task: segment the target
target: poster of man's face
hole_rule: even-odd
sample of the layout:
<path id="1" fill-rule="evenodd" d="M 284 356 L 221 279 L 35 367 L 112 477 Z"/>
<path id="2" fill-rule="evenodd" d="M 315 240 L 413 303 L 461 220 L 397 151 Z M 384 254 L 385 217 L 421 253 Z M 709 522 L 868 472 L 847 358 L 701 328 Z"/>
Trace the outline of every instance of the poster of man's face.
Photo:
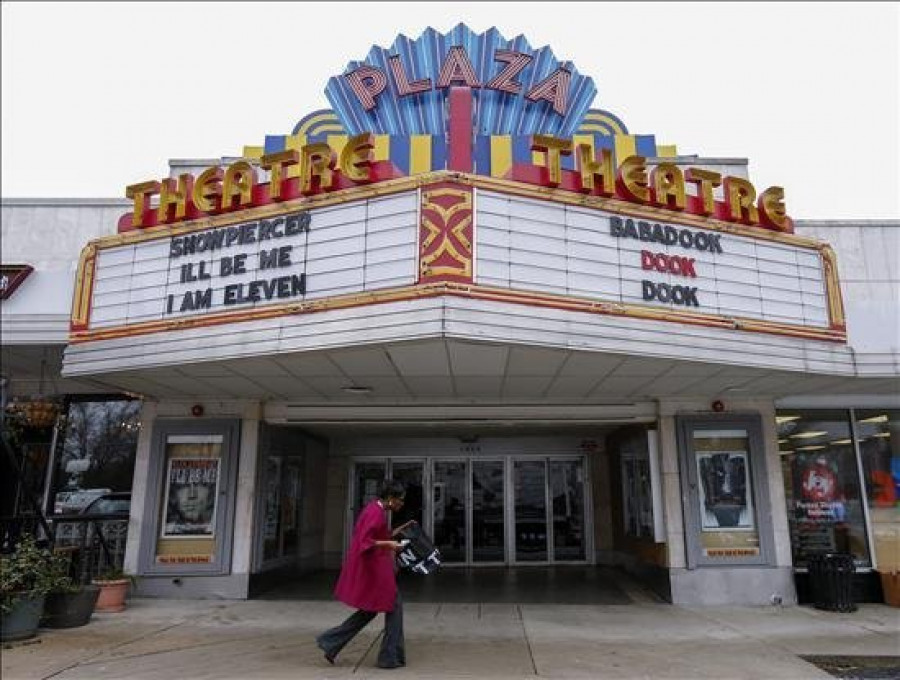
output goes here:
<path id="1" fill-rule="evenodd" d="M 219 469 L 219 460 L 215 458 L 172 458 L 169 462 L 167 481 L 167 501 L 163 537 L 192 536 L 213 536 Z"/>

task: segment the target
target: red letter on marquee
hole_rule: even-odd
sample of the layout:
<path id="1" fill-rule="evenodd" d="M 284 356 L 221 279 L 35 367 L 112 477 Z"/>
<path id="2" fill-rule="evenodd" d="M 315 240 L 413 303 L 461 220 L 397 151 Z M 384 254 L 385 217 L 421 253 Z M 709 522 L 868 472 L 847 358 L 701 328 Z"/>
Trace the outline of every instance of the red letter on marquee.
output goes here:
<path id="1" fill-rule="evenodd" d="M 389 56 L 389 64 L 392 72 L 399 96 L 405 96 L 427 91 L 431 89 L 432 84 L 429 78 L 422 79 L 410 82 L 404 69 L 399 55 Z"/>
<path id="2" fill-rule="evenodd" d="M 525 97 L 531 101 L 545 100 L 551 102 L 555 112 L 561 115 L 565 115 L 568 101 L 568 92 L 571 75 L 568 70 L 559 67 L 555 72 L 536 85 Z"/>
<path id="3" fill-rule="evenodd" d="M 375 107 L 375 97 L 382 93 L 387 85 L 387 79 L 385 74 L 379 69 L 369 66 L 362 66 L 344 76 L 365 110 L 370 110 Z"/>
<path id="4" fill-rule="evenodd" d="M 443 65 L 437 83 L 437 88 L 445 88 L 458 82 L 470 88 L 477 88 L 481 87 L 468 56 L 462 46 L 455 46 L 451 48 Z"/>
<path id="5" fill-rule="evenodd" d="M 494 55 L 494 60 L 507 63 L 506 67 L 484 86 L 486 88 L 501 91 L 511 94 L 518 94 L 521 90 L 522 86 L 520 82 L 515 81 L 515 77 L 532 61 L 533 57 L 530 55 L 518 52 L 506 50 L 497 50 Z"/>

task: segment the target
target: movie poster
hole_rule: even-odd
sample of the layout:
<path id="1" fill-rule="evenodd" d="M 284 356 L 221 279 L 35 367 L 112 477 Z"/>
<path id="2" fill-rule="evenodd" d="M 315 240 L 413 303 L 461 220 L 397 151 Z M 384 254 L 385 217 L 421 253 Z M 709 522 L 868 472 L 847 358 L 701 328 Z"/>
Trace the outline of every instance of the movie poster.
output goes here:
<path id="1" fill-rule="evenodd" d="M 220 459 L 216 458 L 173 458 L 169 460 L 167 479 L 166 506 L 163 527 L 163 537 L 214 537 L 214 529 L 218 489 Z"/>
<path id="2" fill-rule="evenodd" d="M 749 472 L 747 462 L 747 453 L 742 451 L 714 451 L 697 453 L 698 472 L 700 484 L 701 526 L 704 531 L 753 529 L 754 523 L 749 501 Z"/>

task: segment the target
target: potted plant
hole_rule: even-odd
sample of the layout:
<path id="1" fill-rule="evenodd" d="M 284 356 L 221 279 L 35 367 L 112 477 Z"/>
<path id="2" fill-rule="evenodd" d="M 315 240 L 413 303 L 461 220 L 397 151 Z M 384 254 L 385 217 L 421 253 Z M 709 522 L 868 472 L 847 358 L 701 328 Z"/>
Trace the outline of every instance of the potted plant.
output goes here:
<path id="1" fill-rule="evenodd" d="M 110 568 L 98 575 L 92 582 L 100 588 L 99 596 L 94 609 L 98 612 L 122 612 L 125 608 L 125 600 L 132 578 L 120 568 Z"/>
<path id="2" fill-rule="evenodd" d="M 54 558 L 54 568 L 49 587 L 49 591 L 44 604 L 44 611 L 41 625 L 50 628 L 68 628 L 86 625 L 90 620 L 101 589 L 94 584 L 81 585 L 69 575 L 72 565 L 71 556 L 65 553 L 55 553 Z"/>
<path id="3" fill-rule="evenodd" d="M 39 547 L 33 537 L 27 535 L 15 547 L 13 553 L 0 555 L 0 592 L 2 592 L 2 631 L 0 637 L 3 641 L 23 640 L 32 637 L 36 634 L 43 608 L 45 597 L 51 586 L 55 567 L 53 555 L 48 549 Z"/>

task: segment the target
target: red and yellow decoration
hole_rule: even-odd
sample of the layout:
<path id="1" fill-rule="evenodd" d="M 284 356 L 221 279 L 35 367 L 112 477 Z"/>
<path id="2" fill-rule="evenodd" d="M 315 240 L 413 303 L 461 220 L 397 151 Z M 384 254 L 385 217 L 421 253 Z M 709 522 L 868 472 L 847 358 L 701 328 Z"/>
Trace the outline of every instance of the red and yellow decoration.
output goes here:
<path id="1" fill-rule="evenodd" d="M 426 187 L 422 191 L 419 257 L 419 282 L 446 281 L 472 282 L 473 235 L 472 188 L 446 182 Z"/>

